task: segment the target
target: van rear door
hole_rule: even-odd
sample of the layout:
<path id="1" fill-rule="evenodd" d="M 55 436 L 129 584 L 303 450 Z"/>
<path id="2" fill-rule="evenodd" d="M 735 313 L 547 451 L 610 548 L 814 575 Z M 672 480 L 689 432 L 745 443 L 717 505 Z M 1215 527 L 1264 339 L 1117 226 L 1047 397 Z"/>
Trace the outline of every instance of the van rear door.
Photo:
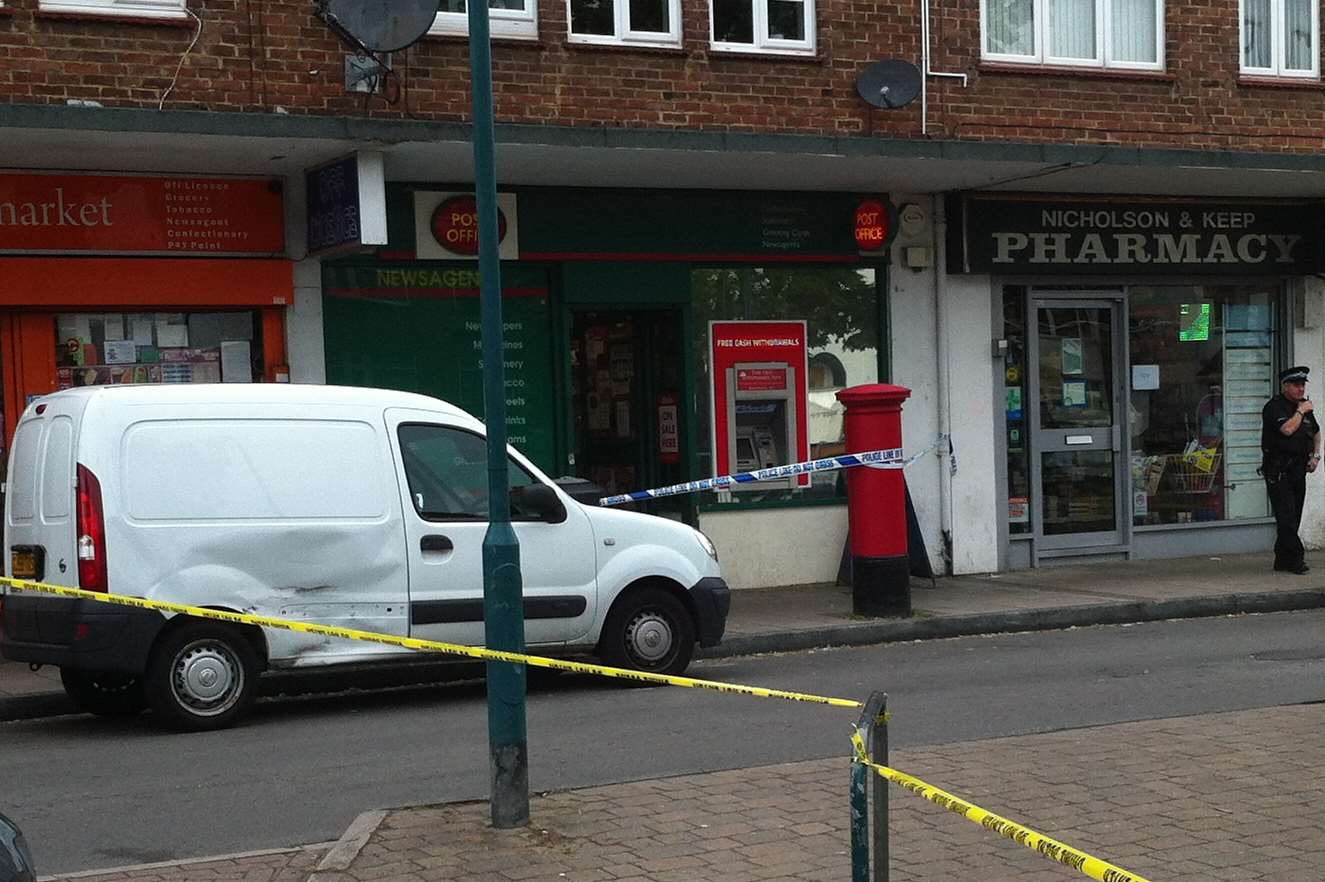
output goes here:
<path id="1" fill-rule="evenodd" d="M 10 463 L 5 510 L 5 574 L 12 578 L 24 578 L 77 587 L 78 579 L 75 527 L 75 460 L 76 424 L 86 402 L 83 396 L 42 399 L 29 406 L 16 430 Z"/>

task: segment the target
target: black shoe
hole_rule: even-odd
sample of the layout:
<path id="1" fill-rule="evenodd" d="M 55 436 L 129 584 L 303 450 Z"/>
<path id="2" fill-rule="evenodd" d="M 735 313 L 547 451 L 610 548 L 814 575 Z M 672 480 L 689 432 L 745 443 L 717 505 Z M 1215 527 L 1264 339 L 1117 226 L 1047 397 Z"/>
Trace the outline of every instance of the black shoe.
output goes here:
<path id="1" fill-rule="evenodd" d="M 1297 564 L 1286 566 L 1284 571 L 1299 575 L 1306 575 L 1311 568 L 1304 563 L 1299 562 Z"/>

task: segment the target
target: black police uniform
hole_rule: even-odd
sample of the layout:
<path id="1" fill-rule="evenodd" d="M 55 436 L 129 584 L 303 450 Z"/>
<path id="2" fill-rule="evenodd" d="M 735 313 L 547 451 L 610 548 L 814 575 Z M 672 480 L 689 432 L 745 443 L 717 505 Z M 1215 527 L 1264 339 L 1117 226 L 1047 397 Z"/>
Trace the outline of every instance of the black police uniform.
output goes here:
<path id="1" fill-rule="evenodd" d="M 1298 404 L 1280 393 L 1265 405 L 1262 415 L 1262 473 L 1266 481 L 1269 498 L 1276 522 L 1275 569 L 1305 573 L 1304 547 L 1298 535 L 1305 496 L 1305 481 L 1308 457 L 1314 451 L 1315 439 L 1320 429 L 1313 412 L 1304 414 L 1299 427 L 1293 434 L 1286 436 L 1279 430 L 1297 411 Z M 1280 373 L 1280 382 L 1296 378 L 1305 379 L 1309 369 L 1304 367 L 1294 367 Z"/>

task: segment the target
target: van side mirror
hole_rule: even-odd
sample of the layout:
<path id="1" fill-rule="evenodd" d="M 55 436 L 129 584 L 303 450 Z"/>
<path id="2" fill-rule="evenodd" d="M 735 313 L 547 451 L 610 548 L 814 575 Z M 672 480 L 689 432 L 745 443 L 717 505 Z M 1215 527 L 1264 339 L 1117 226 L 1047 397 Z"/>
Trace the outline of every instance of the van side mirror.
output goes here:
<path id="1" fill-rule="evenodd" d="M 20 830 L 4 815 L 0 813 L 0 882 L 35 882 L 37 876 L 27 844 Z"/>
<path id="2" fill-rule="evenodd" d="M 555 490 L 543 483 L 535 483 L 521 487 L 513 488 L 511 492 L 512 515 L 528 517 L 550 523 L 560 523 L 566 520 L 567 512 Z"/>

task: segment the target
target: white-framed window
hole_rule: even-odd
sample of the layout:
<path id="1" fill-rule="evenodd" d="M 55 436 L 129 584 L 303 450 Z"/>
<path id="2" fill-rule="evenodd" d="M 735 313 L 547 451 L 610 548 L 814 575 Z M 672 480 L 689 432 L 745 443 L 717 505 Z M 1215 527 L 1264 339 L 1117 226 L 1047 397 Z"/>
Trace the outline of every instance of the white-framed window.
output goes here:
<path id="1" fill-rule="evenodd" d="M 982 58 L 989 61 L 1118 69 L 1161 70 L 1164 65 L 1164 0 L 981 0 Z"/>
<path id="2" fill-rule="evenodd" d="M 813 55 L 815 51 L 815 17 L 814 0 L 711 0 L 711 46 L 714 51 L 759 52 L 782 54 Z"/>
<path id="3" fill-rule="evenodd" d="M 489 30 L 492 37 L 523 39 L 537 39 L 538 35 L 536 0 L 489 0 Z M 468 17 L 466 0 L 442 0 L 436 19 L 428 33 L 438 35 L 468 35 Z"/>
<path id="4" fill-rule="evenodd" d="M 186 18 L 186 0 L 40 0 L 39 7 L 42 11 L 96 14 L 112 14 L 139 17 L 168 18 Z"/>
<path id="5" fill-rule="evenodd" d="M 1241 73 L 1277 77 L 1316 78 L 1319 74 L 1319 23 L 1318 0 L 1239 0 L 1241 58 Z"/>
<path id="6" fill-rule="evenodd" d="M 680 0 L 567 0 L 569 42 L 630 45 L 680 45 Z"/>

